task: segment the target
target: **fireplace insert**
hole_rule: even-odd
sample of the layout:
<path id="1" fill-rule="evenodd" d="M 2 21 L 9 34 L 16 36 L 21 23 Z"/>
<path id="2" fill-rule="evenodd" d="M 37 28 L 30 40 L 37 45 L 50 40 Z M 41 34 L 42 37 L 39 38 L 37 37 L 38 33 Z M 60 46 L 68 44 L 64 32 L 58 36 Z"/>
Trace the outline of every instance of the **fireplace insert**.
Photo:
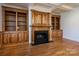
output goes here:
<path id="1" fill-rule="evenodd" d="M 43 44 L 44 43 L 48 43 L 48 31 L 35 31 L 34 34 L 34 45 Z"/>

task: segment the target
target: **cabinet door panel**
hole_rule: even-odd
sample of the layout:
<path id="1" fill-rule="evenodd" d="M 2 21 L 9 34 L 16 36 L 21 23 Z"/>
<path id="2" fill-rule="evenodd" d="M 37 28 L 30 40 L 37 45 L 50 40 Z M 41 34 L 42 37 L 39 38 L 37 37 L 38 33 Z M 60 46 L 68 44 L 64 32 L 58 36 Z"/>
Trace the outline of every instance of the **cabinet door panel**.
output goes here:
<path id="1" fill-rule="evenodd" d="M 37 24 L 41 24 L 41 14 L 38 14 L 37 17 Z"/>
<path id="2" fill-rule="evenodd" d="M 5 32 L 4 37 L 3 41 L 2 39 L 3 43 L 4 44 L 8 44 L 8 36 Z"/>
<path id="3" fill-rule="evenodd" d="M 28 41 L 28 32 L 24 32 L 24 36 L 23 34 L 24 38 L 24 41 Z"/>
<path id="4" fill-rule="evenodd" d="M 11 35 L 11 41 L 12 43 L 16 43 L 18 41 L 17 34 L 18 33 L 9 34 Z"/>
<path id="5" fill-rule="evenodd" d="M 20 33 L 18 33 L 19 42 L 23 41 L 22 40 L 22 34 Z"/>
<path id="6" fill-rule="evenodd" d="M 2 33 L 0 33 L 0 47 L 1 49 L 2 41 Z"/>
<path id="7" fill-rule="evenodd" d="M 27 36 L 27 32 L 20 32 L 18 33 L 19 41 L 19 42 L 23 42 L 28 40 Z"/>
<path id="8" fill-rule="evenodd" d="M 52 33 L 52 39 L 54 39 L 54 41 L 61 41 L 62 39 L 62 30 L 54 30 Z"/>
<path id="9" fill-rule="evenodd" d="M 49 14 L 47 13 L 41 12 L 37 12 L 33 11 L 32 14 L 32 24 L 39 25 L 48 25 L 49 23 Z"/>
<path id="10" fill-rule="evenodd" d="M 46 25 L 48 25 L 49 21 L 49 17 L 48 16 L 50 15 L 46 14 L 44 14 L 42 15 L 43 19 L 42 17 L 42 23 Z"/>

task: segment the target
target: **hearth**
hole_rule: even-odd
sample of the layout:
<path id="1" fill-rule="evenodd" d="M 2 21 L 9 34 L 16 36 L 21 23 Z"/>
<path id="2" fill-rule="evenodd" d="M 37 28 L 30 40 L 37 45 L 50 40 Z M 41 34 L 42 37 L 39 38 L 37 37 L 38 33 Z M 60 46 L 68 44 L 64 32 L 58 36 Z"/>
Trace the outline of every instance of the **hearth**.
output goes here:
<path id="1" fill-rule="evenodd" d="M 44 43 L 48 43 L 49 42 L 48 39 L 48 31 L 34 31 L 34 45 L 43 44 Z"/>

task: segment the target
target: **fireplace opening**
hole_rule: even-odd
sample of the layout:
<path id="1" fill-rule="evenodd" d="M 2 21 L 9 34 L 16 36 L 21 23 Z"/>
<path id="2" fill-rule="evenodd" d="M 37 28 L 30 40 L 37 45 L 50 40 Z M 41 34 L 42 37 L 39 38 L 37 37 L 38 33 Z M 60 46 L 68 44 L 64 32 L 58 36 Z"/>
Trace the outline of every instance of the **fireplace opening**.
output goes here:
<path id="1" fill-rule="evenodd" d="M 43 44 L 44 43 L 48 43 L 48 31 L 35 31 L 34 34 L 34 45 Z"/>

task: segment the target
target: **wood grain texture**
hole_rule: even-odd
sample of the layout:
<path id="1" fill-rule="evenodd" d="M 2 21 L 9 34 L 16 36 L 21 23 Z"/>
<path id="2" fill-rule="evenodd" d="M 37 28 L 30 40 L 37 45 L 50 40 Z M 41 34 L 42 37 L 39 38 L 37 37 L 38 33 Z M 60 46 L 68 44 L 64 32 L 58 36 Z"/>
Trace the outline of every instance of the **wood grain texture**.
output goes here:
<path id="1" fill-rule="evenodd" d="M 2 32 L 0 32 L 0 33 L 0 47 L 1 49 L 2 41 L 2 37 L 3 39 Z"/>
<path id="2" fill-rule="evenodd" d="M 53 42 L 48 43 L 44 44 L 36 45 L 34 46 L 28 45 L 28 43 L 24 42 L 26 43 L 21 43 L 15 46 L 11 47 L 4 48 L 0 49 L 0 55 L 3 56 L 79 56 L 79 42 L 76 42 L 71 40 L 63 39 L 63 41 L 62 42 L 58 41 L 56 44 Z M 28 46 L 29 46 L 29 47 L 28 48 Z"/>
<path id="3" fill-rule="evenodd" d="M 15 32 L 4 32 L 0 33 L 0 47 L 4 47 L 5 45 L 5 47 L 9 45 L 10 45 L 10 46 L 14 44 L 14 45 L 18 43 L 21 43 L 28 42 L 28 38 L 29 40 L 28 36 L 28 32 L 26 31 L 20 31 L 22 32 L 18 31 L 19 32 L 13 31 Z"/>
<path id="4" fill-rule="evenodd" d="M 48 32 L 49 37 L 48 35 L 49 39 L 47 40 L 52 41 L 59 41 L 57 40 L 61 41 L 62 40 L 62 36 L 63 34 L 61 29 L 60 31 L 60 16 L 55 15 L 51 16 L 55 18 L 53 19 L 51 18 L 49 13 L 36 11 L 33 10 L 32 13 L 32 45 L 34 42 L 34 32 L 37 31 L 47 30 Z M 54 23 L 55 25 L 54 24 L 55 29 L 50 29 L 54 26 L 51 24 L 50 23 Z M 56 28 L 57 26 L 57 30 Z M 52 35 L 51 33 L 52 31 Z M 51 22 L 50 21 L 51 19 Z M 55 21 L 52 21 L 53 20 Z"/>
<path id="5" fill-rule="evenodd" d="M 42 25 L 40 26 L 45 25 L 49 25 L 49 18 L 50 14 L 48 13 L 40 12 L 36 11 L 32 11 L 32 25 Z"/>

